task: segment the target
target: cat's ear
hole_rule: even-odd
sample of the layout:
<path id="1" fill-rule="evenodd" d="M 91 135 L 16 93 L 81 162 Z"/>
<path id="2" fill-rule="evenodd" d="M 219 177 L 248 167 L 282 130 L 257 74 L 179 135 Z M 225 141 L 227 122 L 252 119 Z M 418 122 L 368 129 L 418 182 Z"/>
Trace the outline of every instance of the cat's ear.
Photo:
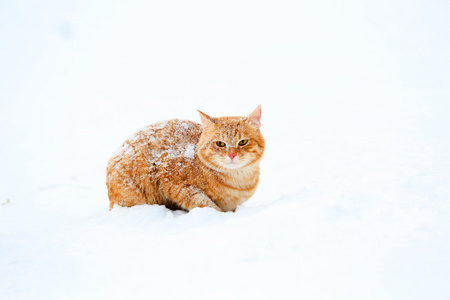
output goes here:
<path id="1" fill-rule="evenodd" d="M 203 126 L 203 130 L 205 130 L 210 126 L 215 123 L 215 122 L 214 118 L 213 118 L 198 110 L 201 120 Z"/>
<path id="2" fill-rule="evenodd" d="M 259 129 L 261 125 L 261 120 L 260 122 L 261 116 L 261 105 L 259 105 L 246 119 L 249 123 Z"/>

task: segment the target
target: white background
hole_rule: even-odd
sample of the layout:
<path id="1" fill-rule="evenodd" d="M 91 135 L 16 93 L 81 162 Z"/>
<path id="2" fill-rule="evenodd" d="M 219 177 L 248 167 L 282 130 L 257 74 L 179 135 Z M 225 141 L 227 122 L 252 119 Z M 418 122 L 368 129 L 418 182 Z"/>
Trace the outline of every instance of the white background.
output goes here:
<path id="1" fill-rule="evenodd" d="M 0 6 L 0 295 L 1 299 L 279 299 L 450 299 L 450 278 L 450 1 L 437 1 L 115 1 L 1 1 Z M 196 108 L 213 116 L 246 115 L 262 103 L 262 129 L 267 145 L 258 192 L 234 213 L 221 213 L 208 209 L 196 209 L 188 214 L 154 206 L 118 208 L 109 213 L 105 182 L 106 161 L 127 137 L 149 123 L 175 118 L 199 121 Z"/>

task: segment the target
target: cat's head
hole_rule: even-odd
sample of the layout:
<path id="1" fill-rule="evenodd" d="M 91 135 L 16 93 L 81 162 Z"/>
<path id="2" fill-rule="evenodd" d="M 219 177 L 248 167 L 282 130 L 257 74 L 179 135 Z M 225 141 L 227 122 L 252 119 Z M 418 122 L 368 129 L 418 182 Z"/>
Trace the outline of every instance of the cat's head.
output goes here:
<path id="1" fill-rule="evenodd" d="M 203 127 L 203 131 L 198 146 L 197 154 L 201 161 L 209 167 L 219 171 L 228 171 L 257 166 L 261 160 L 264 152 L 265 142 L 260 130 L 261 106 L 257 106 L 259 107 L 247 117 L 223 117 L 213 118 L 199 111 Z"/>

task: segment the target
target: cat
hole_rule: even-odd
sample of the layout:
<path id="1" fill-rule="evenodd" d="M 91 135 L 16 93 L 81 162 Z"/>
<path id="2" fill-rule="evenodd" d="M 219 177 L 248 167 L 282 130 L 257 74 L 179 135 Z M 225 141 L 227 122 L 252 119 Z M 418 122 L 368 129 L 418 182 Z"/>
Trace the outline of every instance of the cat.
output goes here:
<path id="1" fill-rule="evenodd" d="M 213 118 L 198 110 L 202 124 L 189 121 L 175 119 L 150 125 L 139 131 L 125 141 L 118 151 L 108 161 L 106 181 L 111 210 L 115 204 L 127 207 L 144 204 L 152 204 L 165 205 L 168 209 L 189 211 L 197 207 L 209 207 L 221 211 L 235 211 L 236 207 L 246 201 L 255 193 L 259 178 L 259 165 L 264 154 L 265 141 L 260 131 L 261 106 L 258 106 L 248 117 L 223 117 Z"/>

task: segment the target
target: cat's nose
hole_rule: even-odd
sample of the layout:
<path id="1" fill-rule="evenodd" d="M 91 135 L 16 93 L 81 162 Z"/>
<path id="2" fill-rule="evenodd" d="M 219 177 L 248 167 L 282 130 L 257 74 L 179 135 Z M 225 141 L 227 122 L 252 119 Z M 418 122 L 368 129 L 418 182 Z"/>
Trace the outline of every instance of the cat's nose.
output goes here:
<path id="1" fill-rule="evenodd" d="M 236 157 L 237 153 L 236 149 L 232 147 L 231 146 L 228 150 L 228 155 L 231 159 L 232 160 Z"/>

